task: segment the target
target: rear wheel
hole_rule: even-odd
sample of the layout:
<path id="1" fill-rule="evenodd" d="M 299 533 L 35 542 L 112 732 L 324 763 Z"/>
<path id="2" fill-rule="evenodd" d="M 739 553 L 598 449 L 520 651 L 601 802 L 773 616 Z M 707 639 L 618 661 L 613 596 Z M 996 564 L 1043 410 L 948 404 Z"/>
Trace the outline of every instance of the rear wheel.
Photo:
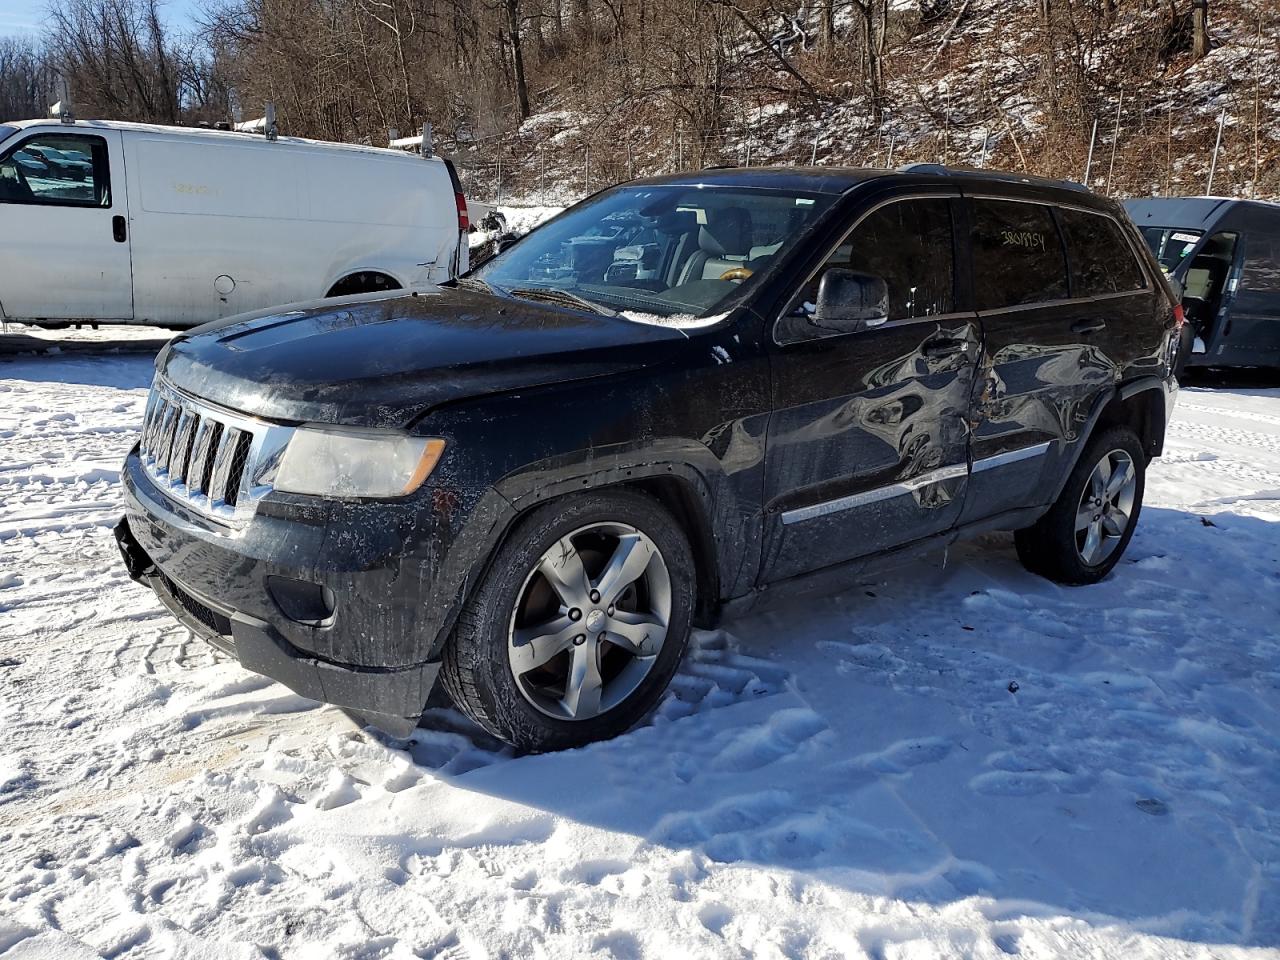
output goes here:
<path id="1" fill-rule="evenodd" d="M 1047 514 L 1033 526 L 1015 533 L 1015 542 L 1019 558 L 1029 570 L 1061 583 L 1079 585 L 1099 582 L 1115 567 L 1132 537 L 1139 516 L 1145 487 L 1146 457 L 1138 437 L 1127 427 L 1116 426 L 1105 430 L 1091 439 L 1056 502 Z"/>
<path id="2" fill-rule="evenodd" d="M 615 736 L 643 717 L 659 701 L 679 663 L 688 640 L 694 605 L 694 564 L 690 547 L 671 515 L 652 498 L 628 490 L 577 495 L 545 506 L 524 520 L 500 549 L 485 578 L 465 607 L 445 652 L 441 676 L 446 689 L 459 708 L 488 731 L 525 751 L 561 749 Z"/>

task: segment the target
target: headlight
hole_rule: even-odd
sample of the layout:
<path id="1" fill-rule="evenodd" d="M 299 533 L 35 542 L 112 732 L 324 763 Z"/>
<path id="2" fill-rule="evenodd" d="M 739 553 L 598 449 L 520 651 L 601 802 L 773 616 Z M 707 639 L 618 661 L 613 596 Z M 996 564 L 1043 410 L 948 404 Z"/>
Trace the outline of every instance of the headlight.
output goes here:
<path id="1" fill-rule="evenodd" d="M 372 431 L 362 432 L 300 426 L 288 442 L 274 480 L 274 489 L 286 492 L 334 497 L 381 498 L 404 496 L 416 490 L 433 470 L 445 447 L 445 440 Z"/>

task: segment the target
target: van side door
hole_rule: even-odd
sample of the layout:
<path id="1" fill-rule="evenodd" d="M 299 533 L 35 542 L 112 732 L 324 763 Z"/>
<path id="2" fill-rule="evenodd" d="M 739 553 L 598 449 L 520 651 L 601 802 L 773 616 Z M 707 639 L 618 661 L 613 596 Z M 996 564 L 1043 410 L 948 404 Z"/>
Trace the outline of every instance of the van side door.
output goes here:
<path id="1" fill-rule="evenodd" d="M 1230 350 L 1239 352 L 1234 359 L 1239 362 L 1280 368 L 1280 223 L 1271 224 L 1274 233 L 1252 230 L 1245 235 L 1244 263 L 1239 284 L 1228 307 L 1224 330 L 1224 339 L 1229 336 Z"/>
<path id="2" fill-rule="evenodd" d="M 126 201 L 121 132 L 114 130 L 68 126 L 31 128 L 0 155 L 0 216 L 4 225 L 3 282 L 0 286 L 0 307 L 7 318 L 30 320 L 130 320 L 134 317 L 128 210 Z"/>
<path id="3" fill-rule="evenodd" d="M 766 451 L 763 579 L 775 581 L 877 553 L 949 530 L 959 517 L 968 475 L 967 413 L 979 340 L 976 318 L 958 307 L 954 210 L 960 195 L 940 190 L 884 198 L 854 217 L 843 238 L 798 289 L 775 323 L 771 349 L 772 405 Z M 865 328 L 841 334 L 809 323 L 822 272 L 838 266 L 883 278 L 888 288 L 888 318 Z"/>

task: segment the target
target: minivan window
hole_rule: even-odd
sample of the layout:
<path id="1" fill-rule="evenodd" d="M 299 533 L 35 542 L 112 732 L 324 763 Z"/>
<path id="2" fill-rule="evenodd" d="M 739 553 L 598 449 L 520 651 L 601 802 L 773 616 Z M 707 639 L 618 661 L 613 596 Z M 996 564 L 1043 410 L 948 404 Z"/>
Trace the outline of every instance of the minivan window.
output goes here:
<path id="1" fill-rule="evenodd" d="M 793 310 L 813 312 L 822 273 L 833 267 L 843 267 L 885 279 L 889 297 L 889 320 L 897 320 L 946 314 L 954 310 L 954 267 L 953 232 L 950 201 L 944 198 L 894 200 L 866 216 L 823 264 L 817 275 L 808 282 L 798 296 Z"/>
<path id="2" fill-rule="evenodd" d="M 1172 273 L 1191 252 L 1203 235 L 1202 231 L 1195 230 L 1157 227 L 1141 227 L 1140 232 L 1162 268 L 1167 273 Z"/>
<path id="3" fill-rule="evenodd" d="M 1246 238 L 1242 286 L 1251 293 L 1280 294 L 1280 237 L 1250 234 Z"/>
<path id="4" fill-rule="evenodd" d="M 1067 267 L 1062 243 L 1049 208 L 1040 204 L 975 198 L 972 205 L 972 241 L 976 303 L 980 311 L 1062 299 L 1068 296 Z"/>
<path id="5" fill-rule="evenodd" d="M 1071 287 L 1073 296 L 1095 296 L 1143 289 L 1147 283 L 1130 246 L 1117 223 L 1106 215 L 1068 208 L 1056 208 L 1067 248 L 1071 267 Z"/>
<path id="6" fill-rule="evenodd" d="M 0 157 L 0 202 L 9 203 L 106 208 L 111 206 L 107 146 L 102 137 L 74 134 L 48 133 L 28 138 Z"/>

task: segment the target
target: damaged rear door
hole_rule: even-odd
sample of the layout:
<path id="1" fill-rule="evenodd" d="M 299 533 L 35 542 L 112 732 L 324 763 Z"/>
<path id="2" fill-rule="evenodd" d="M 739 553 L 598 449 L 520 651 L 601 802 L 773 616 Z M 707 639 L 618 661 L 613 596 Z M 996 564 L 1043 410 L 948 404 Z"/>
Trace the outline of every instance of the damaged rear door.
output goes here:
<path id="1" fill-rule="evenodd" d="M 958 192 L 911 192 L 877 199 L 853 218 L 853 226 L 796 293 L 776 327 L 771 359 L 773 403 L 766 458 L 764 580 L 775 581 L 871 554 L 951 529 L 960 515 L 969 472 L 966 416 L 981 337 L 975 314 L 958 309 L 955 217 Z M 852 333 L 834 334 L 794 321 L 813 309 L 822 272 L 838 266 L 885 279 L 889 297 L 888 320 Z"/>

